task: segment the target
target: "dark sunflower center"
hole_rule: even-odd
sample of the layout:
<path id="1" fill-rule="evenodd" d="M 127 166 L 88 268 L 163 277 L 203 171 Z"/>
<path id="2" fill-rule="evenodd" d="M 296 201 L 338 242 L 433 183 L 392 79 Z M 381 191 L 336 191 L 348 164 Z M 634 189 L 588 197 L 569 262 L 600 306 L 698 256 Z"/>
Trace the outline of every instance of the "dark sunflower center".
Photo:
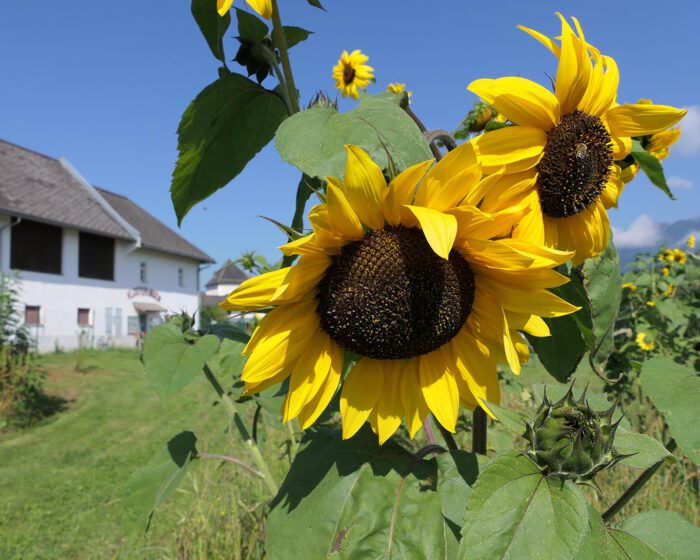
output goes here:
<path id="1" fill-rule="evenodd" d="M 350 65 L 345 65 L 344 67 L 343 74 L 343 78 L 345 85 L 349 85 L 353 82 L 355 75 L 355 69 Z"/>
<path id="2" fill-rule="evenodd" d="M 344 349 L 373 359 L 405 359 L 422 355 L 438 348 L 453 338 L 464 324 L 472 308 L 475 287 L 473 273 L 468 263 L 454 249 L 447 260 L 438 257 L 428 244 L 422 230 L 398 226 L 370 232 L 361 240 L 345 246 L 333 260 L 319 284 L 317 313 L 323 330 Z"/>
<path id="3" fill-rule="evenodd" d="M 600 118 L 578 111 L 564 116 L 561 122 L 549 132 L 544 154 L 537 167 L 538 175 L 537 186 L 543 214 L 554 218 L 564 218 L 580 213 L 594 203 L 603 190 L 609 177 L 612 163 L 612 149 L 611 138 Z"/>

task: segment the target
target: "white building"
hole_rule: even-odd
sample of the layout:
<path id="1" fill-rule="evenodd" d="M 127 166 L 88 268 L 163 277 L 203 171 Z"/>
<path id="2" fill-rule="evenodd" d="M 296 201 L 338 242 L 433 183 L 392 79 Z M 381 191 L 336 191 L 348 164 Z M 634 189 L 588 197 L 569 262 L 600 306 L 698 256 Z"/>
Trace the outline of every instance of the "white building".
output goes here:
<path id="1" fill-rule="evenodd" d="M 127 198 L 89 185 L 65 159 L 58 160 L 0 140 L 0 271 L 6 274 L 13 270 L 20 274 L 24 321 L 37 342 L 40 351 L 76 348 L 81 338 L 84 344 L 100 346 L 113 345 L 134 346 L 140 334 L 162 320 L 164 314 L 185 311 L 192 313 L 199 307 L 199 273 L 201 265 L 215 261 Z"/>

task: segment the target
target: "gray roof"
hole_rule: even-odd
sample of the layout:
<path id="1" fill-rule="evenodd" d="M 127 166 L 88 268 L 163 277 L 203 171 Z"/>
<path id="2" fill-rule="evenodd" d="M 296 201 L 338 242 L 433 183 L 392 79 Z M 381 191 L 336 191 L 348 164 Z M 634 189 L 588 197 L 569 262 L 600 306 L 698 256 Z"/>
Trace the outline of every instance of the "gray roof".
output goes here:
<path id="1" fill-rule="evenodd" d="M 142 247 L 194 259 L 203 262 L 214 263 L 214 259 L 189 242 L 125 196 L 108 191 L 98 187 L 97 191 L 118 213 L 122 217 L 140 233 Z"/>
<path id="2" fill-rule="evenodd" d="M 135 242 L 140 241 L 142 247 L 188 258 L 201 262 L 213 263 L 213 259 L 166 226 L 128 198 L 102 189 L 96 189 L 90 185 L 64 160 L 58 160 L 5 141 L 0 140 L 0 212 L 20 217 Z"/>
<path id="3" fill-rule="evenodd" d="M 127 240 L 134 240 L 133 235 L 103 208 L 99 201 L 90 196 L 86 188 L 60 161 L 4 141 L 0 140 L 0 212 L 62 226 L 69 226 L 76 229 Z"/>
<path id="4" fill-rule="evenodd" d="M 220 269 L 215 272 L 210 280 L 206 284 L 207 288 L 215 286 L 219 284 L 240 284 L 249 278 L 233 261 L 228 260 Z"/>

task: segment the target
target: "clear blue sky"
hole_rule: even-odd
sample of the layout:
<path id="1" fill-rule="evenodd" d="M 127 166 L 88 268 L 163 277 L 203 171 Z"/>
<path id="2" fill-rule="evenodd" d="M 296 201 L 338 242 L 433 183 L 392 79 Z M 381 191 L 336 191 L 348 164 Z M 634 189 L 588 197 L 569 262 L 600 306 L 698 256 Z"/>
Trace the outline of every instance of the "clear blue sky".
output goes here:
<path id="1" fill-rule="evenodd" d="M 620 102 L 632 102 L 644 96 L 660 103 L 694 108 L 694 122 L 688 124 L 684 147 L 666 160 L 667 177 L 672 175 L 679 201 L 671 202 L 641 176 L 628 187 L 611 219 L 616 227 L 628 227 L 643 213 L 660 222 L 700 215 L 700 56 L 699 9 L 695 1 L 638 2 L 506 1 L 478 2 L 450 0 L 439 2 L 384 0 L 323 1 L 328 13 L 310 7 L 305 0 L 280 0 L 284 23 L 314 30 L 314 36 L 292 50 L 291 58 L 304 103 L 321 87 L 333 92 L 331 69 L 342 50 L 359 48 L 369 55 L 378 80 L 369 92 L 382 90 L 388 82 L 405 82 L 413 92 L 413 108 L 429 127 L 453 129 L 472 105 L 473 97 L 464 87 L 475 78 L 520 75 L 548 84 L 545 72 L 554 73 L 555 59 L 548 51 L 515 27 L 519 22 L 554 36 L 559 30 L 555 10 L 579 17 L 589 40 L 617 60 L 621 73 Z M 64 156 L 93 184 L 127 195 L 171 227 L 177 227 L 168 192 L 176 151 L 176 128 L 182 111 L 201 89 L 216 78 L 217 65 L 191 17 L 189 0 L 125 0 L 113 1 L 65 0 L 39 3 L 26 1 L 3 2 L 0 28 L 0 137 L 55 157 Z M 289 222 L 299 173 L 280 159 L 271 145 L 230 185 L 193 209 L 184 221 L 181 233 L 220 262 L 251 248 L 273 258 L 284 237 L 258 214 Z M 226 41 L 227 53 L 232 59 L 238 46 L 230 29 Z M 234 6 L 248 8 L 243 0 L 236 0 Z M 352 102 L 342 102 L 342 109 L 351 108 Z"/>

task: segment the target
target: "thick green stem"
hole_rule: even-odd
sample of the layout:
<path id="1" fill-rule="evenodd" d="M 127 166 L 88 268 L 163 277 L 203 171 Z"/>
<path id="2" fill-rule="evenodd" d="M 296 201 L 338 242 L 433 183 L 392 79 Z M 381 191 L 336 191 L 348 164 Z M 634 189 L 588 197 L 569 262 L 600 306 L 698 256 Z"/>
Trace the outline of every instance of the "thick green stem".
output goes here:
<path id="1" fill-rule="evenodd" d="M 272 0 L 272 5 L 273 41 L 276 47 L 279 51 L 287 89 L 291 103 L 291 112 L 292 114 L 300 111 L 299 99 L 292 71 L 285 37 L 283 29 L 277 0 Z"/>
<path id="2" fill-rule="evenodd" d="M 473 413 L 472 426 L 472 452 L 486 455 L 487 451 L 487 416 L 483 409 L 476 407 Z"/>
<path id="3" fill-rule="evenodd" d="M 661 460 L 645 470 L 623 494 L 618 500 L 603 513 L 602 517 L 605 522 L 609 521 L 616 514 L 633 498 L 646 483 L 661 467 L 665 461 Z M 669 452 L 673 452 L 677 446 L 675 440 L 671 440 L 666 447 Z"/>
<path id="4" fill-rule="evenodd" d="M 274 497 L 277 493 L 279 488 L 261 452 L 242 419 L 235 404 L 211 370 L 208 365 L 204 365 L 204 372 L 207 379 L 213 387 L 229 414 L 230 418 L 249 449 L 256 465 L 261 474 L 264 481 Z"/>

